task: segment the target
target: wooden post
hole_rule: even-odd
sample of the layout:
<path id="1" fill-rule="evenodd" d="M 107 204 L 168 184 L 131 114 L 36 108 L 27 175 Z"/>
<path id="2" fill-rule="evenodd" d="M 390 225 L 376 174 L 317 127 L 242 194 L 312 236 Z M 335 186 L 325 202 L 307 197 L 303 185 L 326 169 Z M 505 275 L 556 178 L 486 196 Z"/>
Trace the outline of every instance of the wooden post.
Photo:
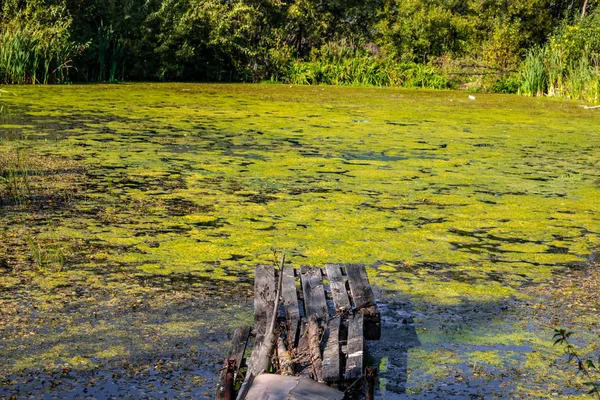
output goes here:
<path id="1" fill-rule="evenodd" d="M 225 387 L 224 400 L 234 400 L 235 396 L 234 397 L 235 375 L 237 367 L 235 358 L 227 358 L 226 374 Z"/>
<path id="2" fill-rule="evenodd" d="M 368 400 L 374 400 L 374 393 L 375 385 L 377 378 L 377 368 L 375 367 L 368 367 L 367 366 L 365 375 L 366 381 L 366 386 L 365 399 Z"/>

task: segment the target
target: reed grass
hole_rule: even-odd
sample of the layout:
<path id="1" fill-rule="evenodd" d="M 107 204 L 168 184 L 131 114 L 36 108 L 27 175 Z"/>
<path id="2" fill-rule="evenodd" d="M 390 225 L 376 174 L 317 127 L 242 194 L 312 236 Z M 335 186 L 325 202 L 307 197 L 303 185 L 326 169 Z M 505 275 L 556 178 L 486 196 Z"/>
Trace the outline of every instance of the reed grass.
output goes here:
<path id="1" fill-rule="evenodd" d="M 600 66 L 598 50 L 600 41 L 593 40 L 593 34 L 590 40 L 578 46 L 573 46 L 580 41 L 572 39 L 568 36 L 564 37 L 559 34 L 554 37 L 543 47 L 530 50 L 527 54 L 520 68 L 521 85 L 519 91 L 522 94 L 530 96 L 548 96 L 561 97 L 595 103 L 600 103 Z M 569 33 L 585 31 L 580 25 L 562 27 L 563 31 Z"/>
<path id="2" fill-rule="evenodd" d="M 55 81 L 64 81 L 68 76 L 68 70 L 70 66 L 70 58 L 76 49 L 74 43 L 70 41 L 70 35 L 68 29 L 70 25 L 70 19 L 59 18 L 54 24 L 40 24 L 40 19 L 31 17 L 28 10 L 23 10 L 12 19 L 0 26 L 0 82 L 16 84 L 31 83 L 47 83 Z"/>
<path id="3" fill-rule="evenodd" d="M 25 157 L 22 151 L 19 150 L 14 152 L 0 152 L 0 204 L 15 204 L 20 206 L 24 205 L 31 194 L 32 188 L 30 176 L 33 172 L 30 165 L 26 161 Z"/>
<path id="4" fill-rule="evenodd" d="M 397 87 L 444 89 L 450 87 L 449 79 L 431 66 L 412 63 L 397 63 L 391 60 L 381 60 L 374 57 L 362 56 L 363 57 L 341 58 L 328 60 L 296 61 L 290 63 L 282 78 L 286 83 L 309 85 L 319 84 L 338 85 L 390 86 Z"/>

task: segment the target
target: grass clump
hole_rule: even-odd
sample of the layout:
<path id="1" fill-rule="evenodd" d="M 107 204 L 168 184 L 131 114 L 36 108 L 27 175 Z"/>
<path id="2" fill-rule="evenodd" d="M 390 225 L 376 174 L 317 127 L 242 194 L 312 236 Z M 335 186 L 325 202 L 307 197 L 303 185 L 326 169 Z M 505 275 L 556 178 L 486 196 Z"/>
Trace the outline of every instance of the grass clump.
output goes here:
<path id="1" fill-rule="evenodd" d="M 85 175 L 84 170 L 79 168 L 75 162 L 59 158 L 39 155 L 28 149 L 10 147 L 0 151 L 0 206 L 49 208 L 70 203 L 78 191 L 80 184 L 85 183 Z"/>
<path id="2" fill-rule="evenodd" d="M 10 204 L 23 205 L 30 196 L 32 191 L 30 177 L 33 172 L 30 165 L 27 163 L 21 150 L 16 151 L 0 152 L 0 204 Z"/>

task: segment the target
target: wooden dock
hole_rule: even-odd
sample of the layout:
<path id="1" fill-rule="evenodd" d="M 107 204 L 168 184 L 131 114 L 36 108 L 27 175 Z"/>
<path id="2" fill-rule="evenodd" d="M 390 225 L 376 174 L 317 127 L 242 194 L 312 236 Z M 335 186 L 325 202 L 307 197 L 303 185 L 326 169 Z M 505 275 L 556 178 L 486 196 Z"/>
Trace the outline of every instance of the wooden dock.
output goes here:
<path id="1" fill-rule="evenodd" d="M 364 265 L 355 264 L 328 264 L 323 268 L 303 265 L 299 270 L 283 263 L 279 270 L 270 265 L 258 265 L 255 270 L 254 299 L 254 328 L 242 327 L 235 331 L 228 358 L 220 376 L 215 399 L 235 399 L 235 388 L 239 386 L 245 369 L 248 375 L 255 375 L 262 372 L 293 376 L 307 376 L 331 386 L 346 388 L 363 378 L 365 371 L 364 358 L 365 340 L 378 340 L 381 332 L 380 316 Z M 274 350 L 265 368 L 257 371 L 258 357 L 263 357 L 265 341 L 274 341 Z M 245 357 L 251 348 L 253 356 Z M 254 377 L 245 376 L 247 382 Z M 274 326 L 274 332 L 268 332 Z"/>

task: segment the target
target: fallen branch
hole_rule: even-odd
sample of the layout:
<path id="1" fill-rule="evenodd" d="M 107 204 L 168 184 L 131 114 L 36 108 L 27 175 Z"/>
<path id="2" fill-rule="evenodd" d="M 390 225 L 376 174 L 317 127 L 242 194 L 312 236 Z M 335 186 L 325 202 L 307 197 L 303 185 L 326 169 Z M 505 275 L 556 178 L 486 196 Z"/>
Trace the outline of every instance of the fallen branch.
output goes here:
<path id="1" fill-rule="evenodd" d="M 600 107 L 600 105 L 595 106 L 591 106 L 583 105 L 585 106 L 580 106 L 583 107 L 585 109 L 599 109 Z"/>

